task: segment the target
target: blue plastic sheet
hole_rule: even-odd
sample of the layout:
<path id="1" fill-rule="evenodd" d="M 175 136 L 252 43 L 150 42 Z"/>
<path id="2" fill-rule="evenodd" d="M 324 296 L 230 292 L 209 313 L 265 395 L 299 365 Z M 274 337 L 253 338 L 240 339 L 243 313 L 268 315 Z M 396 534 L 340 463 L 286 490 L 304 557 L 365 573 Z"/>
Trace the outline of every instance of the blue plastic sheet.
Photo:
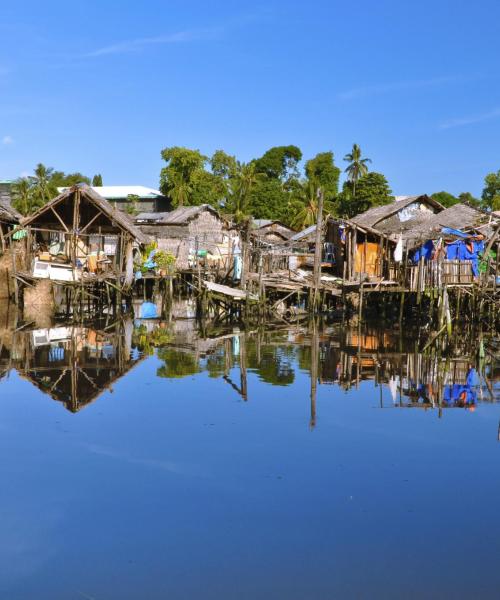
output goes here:
<path id="1" fill-rule="evenodd" d="M 474 241 L 472 240 L 467 243 L 463 240 L 458 240 L 454 242 L 446 245 L 446 258 L 449 260 L 470 260 L 472 264 L 472 269 L 474 276 L 479 276 L 479 254 L 484 251 L 484 241 Z"/>
<path id="2" fill-rule="evenodd" d="M 140 318 L 145 319 L 157 318 L 157 309 L 155 304 L 151 302 L 144 302 L 140 307 Z"/>
<path id="3" fill-rule="evenodd" d="M 427 242 L 415 250 L 413 257 L 413 261 L 417 264 L 420 260 L 422 256 L 426 262 L 431 259 L 434 249 L 434 244 L 432 240 L 428 240 Z"/>
<path id="4" fill-rule="evenodd" d="M 442 233 L 449 235 L 454 235 L 459 237 L 466 238 L 470 236 L 470 234 L 467 234 L 457 229 L 447 227 L 443 227 L 442 229 Z"/>

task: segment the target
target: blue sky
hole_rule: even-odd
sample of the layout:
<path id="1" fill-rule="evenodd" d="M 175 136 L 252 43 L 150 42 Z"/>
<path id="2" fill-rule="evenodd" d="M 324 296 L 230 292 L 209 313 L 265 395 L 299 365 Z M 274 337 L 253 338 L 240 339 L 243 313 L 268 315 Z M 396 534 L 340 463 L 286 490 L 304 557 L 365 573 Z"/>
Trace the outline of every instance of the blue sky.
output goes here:
<path id="1" fill-rule="evenodd" d="M 38 161 L 64 171 L 102 172 L 105 184 L 141 184 L 156 187 L 161 166 L 160 150 L 165 146 L 180 145 L 196 148 L 209 155 L 219 147 L 245 160 L 259 156 L 272 145 L 297 144 L 307 159 L 320 151 L 333 150 L 338 165 L 344 167 L 342 158 L 355 141 L 373 161 L 372 169 L 385 173 L 395 194 L 469 191 L 480 194 L 485 173 L 500 169 L 500 45 L 499 40 L 500 2 L 484 0 L 466 3 L 439 0 L 414 2 L 359 0 L 355 3 L 328 1 L 257 1 L 249 2 L 144 0 L 140 2 L 95 0 L 64 2 L 19 1 L 0 4 L 0 178 L 13 178 L 32 170 Z"/>

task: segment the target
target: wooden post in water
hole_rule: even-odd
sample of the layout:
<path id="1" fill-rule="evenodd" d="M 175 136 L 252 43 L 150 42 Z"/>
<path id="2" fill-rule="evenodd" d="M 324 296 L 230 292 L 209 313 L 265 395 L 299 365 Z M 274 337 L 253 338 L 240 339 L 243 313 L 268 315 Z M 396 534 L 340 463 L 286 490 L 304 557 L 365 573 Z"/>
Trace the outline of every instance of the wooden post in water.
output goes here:
<path id="1" fill-rule="evenodd" d="M 310 420 L 309 424 L 311 429 L 314 429 L 316 422 L 316 407 L 317 385 L 318 377 L 319 355 L 319 342 L 316 319 L 312 319 L 311 346 L 311 355 L 310 378 Z"/>
<path id="2" fill-rule="evenodd" d="M 323 217 L 323 210 L 324 196 L 322 188 L 318 188 L 318 210 L 316 230 L 315 243 L 314 269 L 313 276 L 313 295 L 310 310 L 315 313 L 318 307 L 320 283 L 321 285 L 321 265 L 323 245 L 322 243 Z"/>

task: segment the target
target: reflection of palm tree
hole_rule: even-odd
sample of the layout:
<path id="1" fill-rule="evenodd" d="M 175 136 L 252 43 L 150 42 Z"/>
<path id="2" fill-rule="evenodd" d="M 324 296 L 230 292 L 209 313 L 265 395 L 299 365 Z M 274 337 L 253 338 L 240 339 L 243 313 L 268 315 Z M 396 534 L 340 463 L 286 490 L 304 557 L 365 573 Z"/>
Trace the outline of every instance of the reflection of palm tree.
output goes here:
<path id="1" fill-rule="evenodd" d="M 174 206 L 182 206 L 190 204 L 190 200 L 192 189 L 190 182 L 183 178 L 181 174 L 176 173 L 171 179 L 171 187 L 169 191 L 169 194 L 172 200 Z"/>
<path id="2" fill-rule="evenodd" d="M 25 177 L 17 180 L 12 187 L 12 204 L 16 210 L 18 210 L 22 215 L 27 216 L 33 211 L 34 205 L 34 199 L 32 186 L 30 180 Z"/>
<path id="3" fill-rule="evenodd" d="M 264 178 L 263 174 L 257 172 L 255 162 L 247 163 L 239 163 L 236 176 L 232 182 L 232 206 L 236 221 L 241 221 L 248 214 L 248 210 L 251 193 L 256 184 Z"/>
<path id="4" fill-rule="evenodd" d="M 368 172 L 368 168 L 367 164 L 373 162 L 368 158 L 361 158 L 362 153 L 359 145 L 353 144 L 351 152 L 345 155 L 344 160 L 350 163 L 345 170 L 348 176 L 349 181 L 353 184 L 353 196 L 355 196 L 356 184 L 359 179 Z"/>

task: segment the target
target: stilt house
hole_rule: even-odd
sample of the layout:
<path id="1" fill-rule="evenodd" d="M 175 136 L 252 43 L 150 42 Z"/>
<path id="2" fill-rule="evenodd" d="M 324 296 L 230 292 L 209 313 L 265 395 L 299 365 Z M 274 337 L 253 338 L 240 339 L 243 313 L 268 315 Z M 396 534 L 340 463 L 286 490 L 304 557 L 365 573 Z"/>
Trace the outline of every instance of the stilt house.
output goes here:
<path id="1" fill-rule="evenodd" d="M 23 216 L 15 209 L 11 205 L 8 201 L 0 196 L 0 251 L 4 252 L 7 246 L 7 241 L 6 237 L 13 227 L 19 223 Z"/>
<path id="2" fill-rule="evenodd" d="M 204 266 L 228 267 L 234 254 L 240 252 L 240 239 L 239 234 L 211 205 L 205 205 L 179 207 L 171 212 L 161 213 L 139 213 L 134 221 L 141 231 L 157 241 L 158 248 L 174 255 L 176 259 L 176 270 L 181 271 L 188 271 L 196 267 L 199 261 L 203 262 Z"/>
<path id="3" fill-rule="evenodd" d="M 82 286 L 104 280 L 110 281 L 115 288 L 125 289 L 130 286 L 133 280 L 133 248 L 147 242 L 147 236 L 134 225 L 128 216 L 113 207 L 90 187 L 86 185 L 78 185 L 67 189 L 32 215 L 22 220 L 17 232 L 21 232 L 25 240 L 25 252 L 20 264 L 16 263 L 16 276 L 18 280 L 28 282 L 37 279 L 50 279 L 57 282 L 75 283 L 79 282 Z"/>

